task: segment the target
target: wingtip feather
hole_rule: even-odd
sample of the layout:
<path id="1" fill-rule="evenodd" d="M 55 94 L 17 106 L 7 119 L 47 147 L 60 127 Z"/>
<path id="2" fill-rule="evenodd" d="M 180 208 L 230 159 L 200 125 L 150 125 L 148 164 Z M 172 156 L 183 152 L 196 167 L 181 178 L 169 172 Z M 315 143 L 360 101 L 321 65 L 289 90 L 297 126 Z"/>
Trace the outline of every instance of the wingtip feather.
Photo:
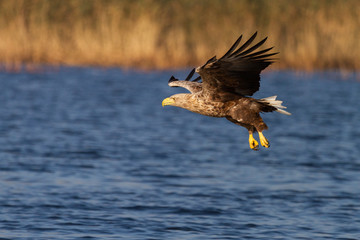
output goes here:
<path id="1" fill-rule="evenodd" d="M 173 76 L 171 76 L 168 82 L 169 83 L 174 82 L 172 81 L 177 81 L 179 79 L 177 79 Z"/>
<path id="2" fill-rule="evenodd" d="M 189 81 L 191 79 L 195 72 L 195 68 L 192 69 L 192 70 L 188 75 L 185 80 L 185 81 Z"/>

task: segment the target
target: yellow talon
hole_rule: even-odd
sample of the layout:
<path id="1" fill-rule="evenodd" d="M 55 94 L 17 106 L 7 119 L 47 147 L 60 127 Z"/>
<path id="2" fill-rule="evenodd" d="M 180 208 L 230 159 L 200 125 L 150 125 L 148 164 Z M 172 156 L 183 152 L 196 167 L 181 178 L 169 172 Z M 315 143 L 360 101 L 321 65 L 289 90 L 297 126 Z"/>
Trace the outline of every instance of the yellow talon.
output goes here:
<path id="1" fill-rule="evenodd" d="M 262 133 L 263 132 L 259 132 L 259 136 L 261 145 L 266 148 L 269 148 L 270 146 L 269 142 Z"/>
<path id="2" fill-rule="evenodd" d="M 249 134 L 249 144 L 251 149 L 256 151 L 260 149 L 259 148 L 258 146 L 259 146 L 258 142 L 254 139 L 253 134 Z"/>

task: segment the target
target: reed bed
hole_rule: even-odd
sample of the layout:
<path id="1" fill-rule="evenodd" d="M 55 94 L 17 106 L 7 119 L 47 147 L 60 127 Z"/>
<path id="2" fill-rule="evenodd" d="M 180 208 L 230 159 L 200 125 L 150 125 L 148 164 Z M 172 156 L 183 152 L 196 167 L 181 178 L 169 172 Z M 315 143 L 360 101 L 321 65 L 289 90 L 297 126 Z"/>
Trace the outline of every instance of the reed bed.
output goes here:
<path id="1" fill-rule="evenodd" d="M 360 49 L 359 45 L 360 35 L 360 2 L 356 0 L 302 0 L 298 1 L 278 0 L 181 0 L 177 1 L 157 0 L 119 1 L 113 0 L 0 0 L 0 62 L 7 68 L 15 69 L 25 65 L 31 66 L 35 64 L 117 66 L 153 69 L 178 68 L 201 64 L 214 55 L 222 55 L 241 33 L 246 38 L 258 30 L 259 38 L 269 36 L 266 46 L 275 46 L 275 51 L 280 51 L 279 60 L 273 67 L 278 68 L 289 68 L 301 70 L 332 69 L 360 70 Z"/>

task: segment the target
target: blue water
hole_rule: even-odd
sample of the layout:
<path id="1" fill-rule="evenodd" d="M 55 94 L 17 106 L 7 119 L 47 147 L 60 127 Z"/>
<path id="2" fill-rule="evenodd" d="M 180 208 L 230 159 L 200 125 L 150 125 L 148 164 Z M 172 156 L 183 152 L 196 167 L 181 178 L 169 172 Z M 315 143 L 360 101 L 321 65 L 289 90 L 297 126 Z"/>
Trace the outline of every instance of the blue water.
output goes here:
<path id="1" fill-rule="evenodd" d="M 145 72 L 95 68 L 63 68 L 32 73 L 0 73 L 0 239 L 9 239 L 227 239 L 360 239 L 360 113 L 360 82 L 356 74 L 345 75 L 335 72 L 320 72 L 309 74 L 286 72 L 270 72 L 263 74 L 261 91 L 254 96 L 259 98 L 277 95 L 294 115 L 290 116 L 273 113 L 262 115 L 270 128 L 264 133 L 272 145 L 269 149 L 262 148 L 257 152 L 249 150 L 247 130 L 222 119 L 205 117 L 174 107 L 161 108 L 162 99 L 182 90 L 167 87 L 168 76 L 186 77 L 187 71 Z"/>

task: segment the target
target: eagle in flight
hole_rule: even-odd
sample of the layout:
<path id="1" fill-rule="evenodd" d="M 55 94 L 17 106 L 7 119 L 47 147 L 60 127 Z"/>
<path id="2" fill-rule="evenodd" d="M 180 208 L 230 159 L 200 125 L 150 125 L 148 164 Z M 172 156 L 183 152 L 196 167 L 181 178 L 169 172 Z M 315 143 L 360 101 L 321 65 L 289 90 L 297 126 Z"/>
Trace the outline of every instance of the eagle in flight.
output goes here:
<path id="1" fill-rule="evenodd" d="M 283 114 L 292 115 L 283 109 L 287 108 L 282 105 L 282 101 L 276 100 L 276 96 L 259 99 L 249 97 L 259 90 L 260 84 L 260 72 L 268 66 L 275 60 L 271 57 L 279 53 L 268 53 L 273 47 L 262 50 L 258 49 L 268 39 L 266 38 L 255 44 L 252 44 L 257 35 L 256 31 L 245 43 L 238 47 L 242 38 L 242 34 L 227 52 L 219 60 L 215 56 L 207 61 L 204 65 L 193 69 L 186 78 L 185 80 L 179 80 L 172 76 L 167 84 L 171 87 L 182 87 L 191 92 L 176 94 L 162 100 L 162 106 L 170 105 L 183 108 L 193 112 L 212 117 L 223 117 L 236 124 L 245 127 L 249 133 L 249 144 L 251 149 L 255 150 L 259 150 L 259 144 L 254 138 L 253 133 L 258 132 L 261 145 L 266 148 L 270 146 L 269 142 L 265 137 L 262 132 L 268 128 L 259 114 L 263 112 L 271 112 L 276 111 Z M 195 70 L 200 76 L 192 80 Z"/>

